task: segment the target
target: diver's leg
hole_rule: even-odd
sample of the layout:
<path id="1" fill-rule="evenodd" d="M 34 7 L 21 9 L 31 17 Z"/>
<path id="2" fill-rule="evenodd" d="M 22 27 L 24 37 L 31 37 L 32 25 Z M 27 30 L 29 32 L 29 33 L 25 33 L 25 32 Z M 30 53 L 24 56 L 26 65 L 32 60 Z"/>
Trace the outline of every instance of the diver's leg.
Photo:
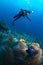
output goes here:
<path id="1" fill-rule="evenodd" d="M 16 17 L 14 21 L 18 20 L 21 16 L 17 16 L 19 17 Z"/>
<path id="2" fill-rule="evenodd" d="M 20 15 L 18 14 L 13 17 L 14 18 L 16 18 Z"/>
<path id="3" fill-rule="evenodd" d="M 31 23 L 31 19 L 27 16 L 26 17 Z"/>
<path id="4" fill-rule="evenodd" d="M 13 26 L 16 22 L 16 20 L 17 20 L 22 16 L 20 16 L 16 17 L 16 18 L 13 22 Z"/>

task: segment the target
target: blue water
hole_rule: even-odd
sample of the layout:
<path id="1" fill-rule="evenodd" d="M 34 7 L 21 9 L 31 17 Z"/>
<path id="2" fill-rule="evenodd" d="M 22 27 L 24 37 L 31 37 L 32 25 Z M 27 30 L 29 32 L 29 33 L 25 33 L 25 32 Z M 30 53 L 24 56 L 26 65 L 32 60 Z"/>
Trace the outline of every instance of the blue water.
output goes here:
<path id="1" fill-rule="evenodd" d="M 38 38 L 43 40 L 43 0 L 0 0 L 0 20 L 4 20 L 5 22 L 11 29 L 16 30 L 20 32 L 27 33 L 32 35 Z M 26 19 L 27 18 L 23 19 L 25 18 L 21 18 L 16 22 L 15 26 L 12 26 L 12 21 L 14 20 L 13 17 L 18 13 L 21 8 L 33 11 L 35 11 L 29 15 L 29 16 L 32 21 L 31 22 Z"/>

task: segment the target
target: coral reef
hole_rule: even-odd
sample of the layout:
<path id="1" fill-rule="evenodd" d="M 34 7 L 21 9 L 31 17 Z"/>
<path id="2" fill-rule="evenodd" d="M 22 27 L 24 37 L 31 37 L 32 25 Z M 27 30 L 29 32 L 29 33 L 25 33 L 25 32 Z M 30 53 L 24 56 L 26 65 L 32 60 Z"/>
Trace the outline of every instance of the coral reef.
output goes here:
<path id="1" fill-rule="evenodd" d="M 39 65 L 41 63 L 42 57 L 42 49 L 41 49 L 39 44 L 35 38 L 31 37 L 28 35 L 23 33 L 23 34 L 18 33 L 14 31 L 15 32 L 11 33 L 12 31 L 10 29 L 11 32 L 6 32 L 8 33 L 1 31 L 0 32 L 0 65 Z M 38 53 L 39 54 L 37 54 L 33 57 L 30 56 L 29 53 L 28 54 L 26 50 L 28 50 L 28 46 L 33 46 L 34 48 Z M 37 42 L 37 43 L 36 44 L 36 42 Z"/>

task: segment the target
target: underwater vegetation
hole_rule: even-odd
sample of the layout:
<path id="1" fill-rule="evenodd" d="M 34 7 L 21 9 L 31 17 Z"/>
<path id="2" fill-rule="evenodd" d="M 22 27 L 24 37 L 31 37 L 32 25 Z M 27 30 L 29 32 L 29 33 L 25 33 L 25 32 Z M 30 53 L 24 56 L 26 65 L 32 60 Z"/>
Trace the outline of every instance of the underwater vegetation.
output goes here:
<path id="1" fill-rule="evenodd" d="M 0 24 L 2 26 L 0 27 L 1 29 L 0 29 L 0 65 L 40 65 L 42 63 L 42 50 L 39 44 L 39 42 L 36 40 L 36 38 L 31 37 L 31 36 L 24 33 L 23 34 L 21 34 L 15 31 L 13 31 L 13 33 L 12 33 L 12 30 L 10 30 L 11 32 L 8 32 L 6 30 L 9 30 L 5 24 L 3 24 L 1 21 Z M 2 30 L 4 30 L 3 32 Z M 6 32 L 4 32 L 5 30 Z M 5 26 L 4 25 L 5 25 Z"/>

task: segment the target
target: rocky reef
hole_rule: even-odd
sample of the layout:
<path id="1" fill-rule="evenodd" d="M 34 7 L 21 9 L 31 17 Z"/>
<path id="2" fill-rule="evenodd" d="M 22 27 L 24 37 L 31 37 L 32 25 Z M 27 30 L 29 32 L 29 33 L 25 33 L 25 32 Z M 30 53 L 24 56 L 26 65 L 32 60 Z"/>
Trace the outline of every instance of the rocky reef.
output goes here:
<path id="1" fill-rule="evenodd" d="M 28 35 L 23 33 L 24 34 L 18 33 L 15 31 L 11 32 L 13 31 L 10 30 L 7 32 L 0 31 L 0 65 L 37 65 L 41 64 L 42 60 L 42 50 L 37 40 L 34 38 Z M 31 54 L 31 57 L 27 51 L 28 50 L 28 46 L 33 46 L 36 51 L 38 51 L 38 53 L 34 55 L 34 56 L 33 58 Z"/>
<path id="2" fill-rule="evenodd" d="M 8 27 L 5 23 L 4 21 L 0 20 L 0 31 L 4 31 L 2 32 L 7 31 L 8 31 L 9 28 Z"/>
<path id="3" fill-rule="evenodd" d="M 3 27 L 1 28 L 2 30 L 0 30 L 0 65 L 40 65 L 42 63 L 42 48 L 40 47 L 38 40 L 36 40 L 37 39 L 32 37 L 33 36 L 27 35 L 27 34 L 23 33 L 22 34 L 15 31 L 12 32 L 12 30 L 9 30 L 8 32 L 7 31 L 6 32 L 3 32 L 2 30 L 8 30 L 8 29 L 6 29 L 6 26 L 5 27 L 3 25 L 1 25 Z M 34 52 L 37 52 L 34 54 Z M 35 49 L 33 50 L 33 49 Z M 34 50 L 35 50 L 35 51 Z"/>

